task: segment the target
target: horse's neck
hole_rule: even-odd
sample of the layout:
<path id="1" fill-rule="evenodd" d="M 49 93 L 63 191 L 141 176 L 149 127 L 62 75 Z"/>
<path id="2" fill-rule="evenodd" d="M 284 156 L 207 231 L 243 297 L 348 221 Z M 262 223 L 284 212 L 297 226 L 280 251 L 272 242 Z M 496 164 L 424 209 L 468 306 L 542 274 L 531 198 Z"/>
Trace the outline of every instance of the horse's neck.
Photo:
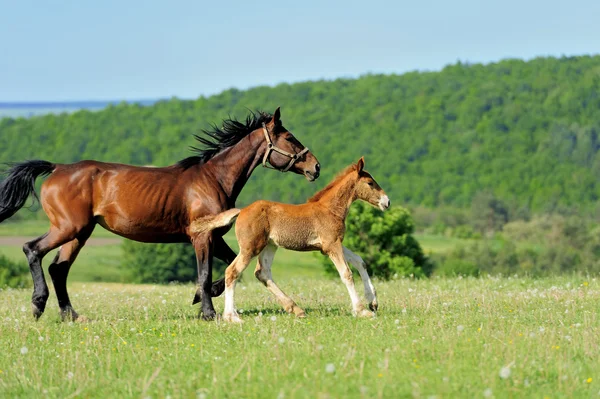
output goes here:
<path id="1" fill-rule="evenodd" d="M 355 199 L 354 194 L 355 182 L 349 178 L 341 181 L 338 187 L 332 188 L 329 193 L 319 201 L 329 209 L 332 214 L 341 219 L 345 220 L 351 205 Z"/>
<path id="2" fill-rule="evenodd" d="M 263 136 L 260 131 L 254 131 L 235 145 L 223 151 L 207 162 L 205 166 L 211 168 L 224 193 L 227 197 L 232 207 L 256 167 L 261 163 L 266 147 L 266 143 Z"/>

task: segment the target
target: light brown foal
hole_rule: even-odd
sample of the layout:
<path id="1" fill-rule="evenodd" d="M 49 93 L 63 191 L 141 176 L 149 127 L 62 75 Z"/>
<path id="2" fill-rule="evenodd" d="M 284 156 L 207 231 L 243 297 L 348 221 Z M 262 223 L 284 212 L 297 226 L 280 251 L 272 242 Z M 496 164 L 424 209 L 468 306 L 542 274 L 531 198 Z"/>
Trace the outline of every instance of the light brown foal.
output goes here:
<path id="1" fill-rule="evenodd" d="M 304 311 L 274 283 L 271 272 L 271 265 L 277 248 L 281 247 L 296 251 L 320 251 L 332 260 L 349 292 L 355 317 L 373 317 L 378 305 L 375 290 L 367 272 L 363 259 L 342 245 L 345 232 L 345 219 L 352 203 L 359 198 L 383 210 L 387 209 L 390 204 L 389 198 L 369 173 L 364 170 L 364 157 L 358 163 L 347 168 L 326 187 L 313 196 L 305 204 L 293 205 L 260 200 L 241 210 L 230 210 L 215 217 L 197 219 L 191 226 L 192 230 L 204 232 L 232 223 L 237 215 L 236 234 L 240 249 L 239 254 L 225 271 L 225 306 L 223 320 L 234 322 L 241 322 L 234 305 L 234 290 L 236 281 L 254 257 L 258 257 L 255 275 L 277 298 L 286 311 L 300 317 L 305 317 Z M 364 285 L 366 299 L 371 310 L 365 309 L 356 292 L 351 271 L 347 263 L 352 264 L 359 272 Z"/>

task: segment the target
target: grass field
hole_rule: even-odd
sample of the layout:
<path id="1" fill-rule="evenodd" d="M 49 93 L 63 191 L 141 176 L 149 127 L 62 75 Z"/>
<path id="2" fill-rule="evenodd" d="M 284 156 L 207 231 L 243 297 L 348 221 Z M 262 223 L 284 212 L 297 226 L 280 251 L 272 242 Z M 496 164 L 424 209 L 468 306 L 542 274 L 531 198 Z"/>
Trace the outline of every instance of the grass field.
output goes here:
<path id="1" fill-rule="evenodd" d="M 85 323 L 60 323 L 53 293 L 46 314 L 36 323 L 29 314 L 29 290 L 0 291 L 0 397 L 180 398 L 241 397 L 292 398 L 396 398 L 401 397 L 472 398 L 477 397 L 518 398 L 570 398 L 597 397 L 600 389 L 600 329 L 597 304 L 600 299 L 600 283 L 594 279 L 566 277 L 543 280 L 517 279 L 434 279 L 423 281 L 401 280 L 376 284 L 381 308 L 376 319 L 356 319 L 351 316 L 348 296 L 341 282 L 309 279 L 279 279 L 283 288 L 307 311 L 308 318 L 300 320 L 281 312 L 266 290 L 249 278 L 237 288 L 237 303 L 245 322 L 242 326 L 196 320 L 197 309 L 190 306 L 193 286 L 143 286 L 112 284 L 73 284 L 72 297 L 75 307 L 92 320 Z M 223 311 L 222 297 L 214 301 L 218 311 Z"/>

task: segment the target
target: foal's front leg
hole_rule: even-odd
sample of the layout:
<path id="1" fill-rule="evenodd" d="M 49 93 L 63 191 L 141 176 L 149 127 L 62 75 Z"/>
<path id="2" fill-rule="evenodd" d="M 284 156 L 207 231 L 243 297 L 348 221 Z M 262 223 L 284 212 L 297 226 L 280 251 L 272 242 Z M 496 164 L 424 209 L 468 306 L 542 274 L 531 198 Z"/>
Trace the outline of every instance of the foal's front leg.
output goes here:
<path id="1" fill-rule="evenodd" d="M 372 283 L 365 266 L 365 263 L 361 257 L 345 247 L 343 247 L 344 258 L 345 258 L 347 262 L 354 266 L 358 271 L 364 284 L 365 296 L 368 303 L 369 309 L 373 311 L 377 311 L 378 305 L 376 291 Z"/>
<path id="2" fill-rule="evenodd" d="M 347 264 L 344 254 L 343 247 L 341 243 L 328 251 L 328 255 L 336 267 L 342 280 L 346 286 L 350 296 L 353 308 L 353 315 L 360 317 L 373 317 L 374 313 L 364 308 L 364 306 L 359 299 L 355 289 L 352 273 Z"/>

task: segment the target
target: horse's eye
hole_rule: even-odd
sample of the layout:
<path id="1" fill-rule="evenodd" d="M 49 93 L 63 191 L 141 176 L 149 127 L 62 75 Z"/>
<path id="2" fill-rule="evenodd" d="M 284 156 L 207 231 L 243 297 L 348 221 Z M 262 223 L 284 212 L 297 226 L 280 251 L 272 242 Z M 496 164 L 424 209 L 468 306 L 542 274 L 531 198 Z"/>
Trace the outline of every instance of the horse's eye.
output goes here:
<path id="1" fill-rule="evenodd" d="M 374 185 L 372 181 L 369 181 L 368 184 L 369 186 L 373 186 Z"/>

